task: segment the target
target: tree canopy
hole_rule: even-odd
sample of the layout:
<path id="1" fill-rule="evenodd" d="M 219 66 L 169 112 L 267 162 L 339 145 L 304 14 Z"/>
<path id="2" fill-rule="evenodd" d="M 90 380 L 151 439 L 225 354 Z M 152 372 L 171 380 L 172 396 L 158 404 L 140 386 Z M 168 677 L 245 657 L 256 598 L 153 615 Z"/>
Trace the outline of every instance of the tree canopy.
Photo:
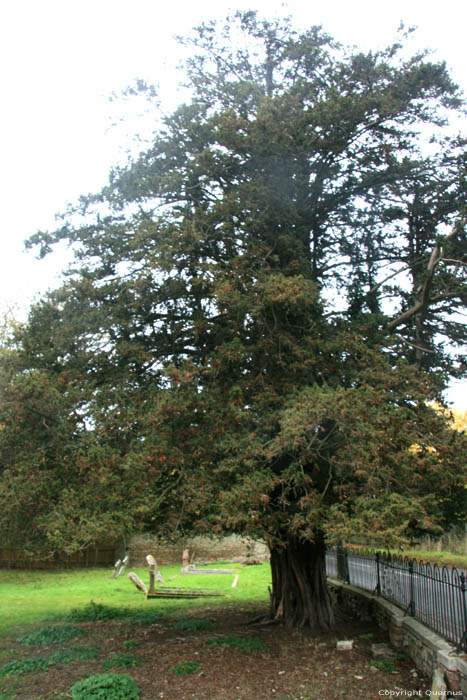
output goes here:
<path id="1" fill-rule="evenodd" d="M 193 49 L 184 74 L 192 98 L 164 119 L 149 148 L 110 175 L 108 186 L 69 209 L 57 231 L 36 233 L 28 242 L 46 256 L 60 240 L 69 243 L 75 256 L 62 284 L 32 308 L 5 373 L 0 415 L 3 512 L 0 527 L 4 536 L 51 550 L 84 546 L 106 531 L 114 535 L 140 527 L 167 534 L 234 531 L 267 540 L 273 575 L 272 613 L 292 624 L 331 624 L 332 618 L 323 572 L 324 543 L 371 532 L 373 540 L 388 544 L 447 524 L 464 496 L 466 436 L 451 430 L 449 417 L 426 403 L 440 396 L 450 377 L 464 376 L 466 331 L 461 315 L 466 299 L 465 213 L 466 167 L 465 137 L 447 132 L 449 115 L 464 109 L 462 97 L 443 64 L 430 62 L 427 53 L 406 57 L 406 35 L 385 50 L 365 53 L 340 47 L 318 26 L 298 33 L 288 21 L 265 21 L 250 12 L 200 26 L 186 42 Z"/>

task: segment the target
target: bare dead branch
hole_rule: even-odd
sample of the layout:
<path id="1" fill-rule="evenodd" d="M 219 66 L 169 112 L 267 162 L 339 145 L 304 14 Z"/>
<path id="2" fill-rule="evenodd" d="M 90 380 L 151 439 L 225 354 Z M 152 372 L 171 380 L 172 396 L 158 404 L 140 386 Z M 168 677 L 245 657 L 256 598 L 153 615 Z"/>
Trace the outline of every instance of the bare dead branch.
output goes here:
<path id="1" fill-rule="evenodd" d="M 425 279 L 418 291 L 418 298 L 412 306 L 388 324 L 388 330 L 392 331 L 399 326 L 403 324 L 418 313 L 432 304 L 450 297 L 456 296 L 456 293 L 447 293 L 430 299 L 430 293 L 437 266 L 444 258 L 444 249 L 441 242 L 436 242 L 431 254 L 427 267 Z M 460 222 L 456 223 L 448 235 L 443 238 L 447 241 L 456 235 L 461 227 L 467 223 L 465 219 Z"/>

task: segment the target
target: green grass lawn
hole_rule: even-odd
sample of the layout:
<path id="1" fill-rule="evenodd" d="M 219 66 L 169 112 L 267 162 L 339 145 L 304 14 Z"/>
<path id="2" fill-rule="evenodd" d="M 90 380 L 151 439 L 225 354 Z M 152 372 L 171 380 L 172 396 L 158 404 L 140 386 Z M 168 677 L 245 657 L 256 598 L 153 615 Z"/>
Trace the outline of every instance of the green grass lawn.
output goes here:
<path id="1" fill-rule="evenodd" d="M 231 587 L 234 579 L 233 575 L 181 575 L 179 565 L 160 567 L 167 585 L 194 587 L 212 587 L 224 589 L 225 597 L 187 600 L 147 599 L 127 578 L 127 572 L 134 571 L 144 582 L 149 583 L 147 567 L 129 569 L 120 578 L 110 579 L 111 569 L 82 569 L 59 571 L 0 570 L 0 636 L 6 636 L 15 627 L 19 634 L 31 624 L 64 619 L 72 609 L 81 607 L 92 601 L 101 604 L 129 608 L 137 612 L 154 609 L 164 614 L 197 609 L 231 604 L 237 607 L 252 607 L 268 600 L 268 587 L 270 583 L 270 568 L 268 564 L 245 566 L 238 564 L 212 564 L 209 568 L 232 568 L 240 575 L 236 588 Z"/>
<path id="2" fill-rule="evenodd" d="M 444 551 L 431 551 L 420 549 L 412 549 L 408 550 L 391 550 L 391 553 L 396 555 L 419 560 L 440 566 L 454 567 L 460 569 L 467 569 L 467 556 L 459 555 Z"/>
<path id="3" fill-rule="evenodd" d="M 102 568 L 53 571 L 0 570 L 0 636 L 5 636 L 15 626 L 21 634 L 21 626 L 27 628 L 30 624 L 64 619 L 72 609 L 81 607 L 92 601 L 103 604 L 128 608 L 136 611 L 157 610 L 162 614 L 182 612 L 188 608 L 192 610 L 220 605 L 253 606 L 268 602 L 268 587 L 270 583 L 270 564 L 247 566 L 223 563 L 211 564 L 209 568 L 232 568 L 240 575 L 236 588 L 231 588 L 234 575 L 181 575 L 179 565 L 165 566 L 161 570 L 165 578 L 165 585 L 192 587 L 213 587 L 223 589 L 226 597 L 188 600 L 146 599 L 127 578 L 128 571 L 118 579 L 110 579 L 111 569 Z M 414 551 L 403 551 L 404 556 L 418 558 L 442 565 L 453 565 L 463 569 L 467 569 L 467 558 L 438 552 Z M 149 583 L 147 566 L 133 569 L 144 582 Z"/>
<path id="4" fill-rule="evenodd" d="M 454 568 L 465 570 L 467 569 L 467 556 L 465 556 L 446 551 L 427 550 L 420 548 L 415 548 L 411 549 L 389 549 L 391 555 L 420 561 L 429 563 L 432 565 L 436 564 L 440 567 L 444 566 Z M 376 547 L 370 547 L 372 552 L 378 551 L 383 555 L 387 554 L 388 550 Z M 361 550 L 366 551 L 368 547 L 361 545 L 353 546 L 353 550 L 357 551 Z"/>

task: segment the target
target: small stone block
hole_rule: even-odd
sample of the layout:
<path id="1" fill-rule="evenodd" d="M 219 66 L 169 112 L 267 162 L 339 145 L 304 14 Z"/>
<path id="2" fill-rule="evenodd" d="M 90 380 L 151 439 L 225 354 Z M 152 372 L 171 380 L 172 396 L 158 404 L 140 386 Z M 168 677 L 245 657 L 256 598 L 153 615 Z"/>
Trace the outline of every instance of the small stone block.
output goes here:
<path id="1" fill-rule="evenodd" d="M 353 647 L 353 640 L 341 640 L 343 641 L 338 641 L 336 646 L 337 650 L 351 650 Z"/>
<path id="2" fill-rule="evenodd" d="M 385 643 L 376 643 L 372 645 L 371 650 L 373 658 L 386 659 L 388 660 L 396 658 L 396 653 L 394 649 L 389 645 Z"/>
<path id="3" fill-rule="evenodd" d="M 445 682 L 443 670 L 438 666 L 437 666 L 434 671 L 432 679 L 432 683 L 431 694 L 433 696 L 442 697 L 440 696 L 446 697 L 447 693 L 447 687 Z"/>

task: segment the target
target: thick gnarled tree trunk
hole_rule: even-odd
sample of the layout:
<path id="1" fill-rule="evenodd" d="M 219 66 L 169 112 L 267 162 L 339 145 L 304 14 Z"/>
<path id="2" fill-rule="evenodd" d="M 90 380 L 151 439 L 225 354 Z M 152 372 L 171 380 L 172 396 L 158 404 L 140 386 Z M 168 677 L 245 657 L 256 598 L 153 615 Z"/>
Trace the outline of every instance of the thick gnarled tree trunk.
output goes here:
<path id="1" fill-rule="evenodd" d="M 301 541 L 297 538 L 289 538 L 284 547 L 270 547 L 272 576 L 271 607 L 271 615 L 273 619 L 284 622 L 289 627 L 308 627 L 326 630 L 332 628 L 334 621 L 334 617 L 327 582 L 325 568 L 325 548 L 324 541 L 321 537 L 312 542 Z"/>

